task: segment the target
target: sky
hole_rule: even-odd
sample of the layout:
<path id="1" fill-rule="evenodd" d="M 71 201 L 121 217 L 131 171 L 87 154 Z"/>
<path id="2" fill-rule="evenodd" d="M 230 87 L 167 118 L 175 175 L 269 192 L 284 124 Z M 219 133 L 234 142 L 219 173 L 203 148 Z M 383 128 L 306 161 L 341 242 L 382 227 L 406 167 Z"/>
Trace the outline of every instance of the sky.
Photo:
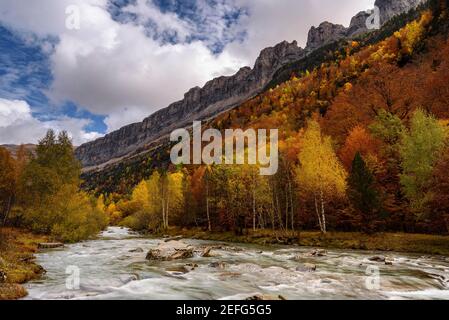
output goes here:
<path id="1" fill-rule="evenodd" d="M 0 144 L 36 143 L 51 128 L 57 131 L 66 130 L 77 145 L 93 140 L 130 123 L 138 122 L 158 110 L 182 98 L 190 88 L 203 85 L 214 77 L 233 74 L 244 66 L 252 66 L 261 50 L 285 40 L 290 42 L 296 40 L 300 46 L 305 47 L 308 30 L 324 21 L 349 25 L 350 20 L 356 13 L 374 7 L 374 0 L 120 0 L 0 0 Z"/>

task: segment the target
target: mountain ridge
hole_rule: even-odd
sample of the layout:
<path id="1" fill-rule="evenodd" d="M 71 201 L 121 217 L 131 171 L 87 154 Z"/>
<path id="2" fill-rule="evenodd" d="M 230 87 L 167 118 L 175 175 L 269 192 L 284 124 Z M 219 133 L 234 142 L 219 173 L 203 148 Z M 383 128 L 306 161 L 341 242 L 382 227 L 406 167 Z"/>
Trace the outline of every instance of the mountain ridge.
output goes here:
<path id="1" fill-rule="evenodd" d="M 185 126 L 195 120 L 205 120 L 231 108 L 258 94 L 271 79 L 275 72 L 284 64 L 297 60 L 305 55 L 304 50 L 298 46 L 296 40 L 291 43 L 284 41 L 274 46 L 262 50 L 253 68 L 243 67 L 233 76 L 222 76 L 209 81 L 202 88 L 196 87 L 192 88 L 184 95 L 184 99 L 176 102 L 152 114 L 141 122 L 128 125 L 97 140 L 82 145 L 76 149 L 76 156 L 84 166 L 94 166 L 125 155 L 142 146 L 167 134 L 174 129 Z M 102 148 L 102 154 L 94 152 L 98 148 Z"/>
<path id="2" fill-rule="evenodd" d="M 296 41 L 289 43 L 284 41 L 274 46 L 262 50 L 253 67 L 243 67 L 233 76 L 224 76 L 208 81 L 203 88 L 195 87 L 191 89 L 185 94 L 184 99 L 174 103 L 154 113 L 140 122 L 128 125 L 103 137 L 96 140 L 82 145 L 76 149 L 75 154 L 82 163 L 86 171 L 95 170 L 102 166 L 121 161 L 125 157 L 131 157 L 151 144 L 167 135 L 174 129 L 188 126 L 193 120 L 207 120 L 233 108 L 263 91 L 273 78 L 278 70 L 284 66 L 304 58 L 320 48 L 330 43 L 365 33 L 369 31 L 366 25 L 366 19 L 371 15 L 372 11 L 361 12 L 353 17 L 348 28 L 328 22 L 324 22 L 319 26 L 310 28 L 306 49 L 299 48 Z M 402 0 L 398 1 L 384 0 L 376 0 L 375 5 L 379 8 L 381 24 L 385 24 L 392 17 L 409 10 L 415 8 L 426 0 Z"/>

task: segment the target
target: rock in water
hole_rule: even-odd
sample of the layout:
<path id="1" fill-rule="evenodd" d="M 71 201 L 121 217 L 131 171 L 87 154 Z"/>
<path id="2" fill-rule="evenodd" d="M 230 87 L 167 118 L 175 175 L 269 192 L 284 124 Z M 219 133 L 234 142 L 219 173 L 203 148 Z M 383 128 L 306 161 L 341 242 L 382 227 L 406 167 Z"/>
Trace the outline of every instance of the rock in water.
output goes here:
<path id="1" fill-rule="evenodd" d="M 147 253 L 146 260 L 170 261 L 175 260 L 192 258 L 194 251 L 192 247 L 180 241 L 171 241 L 165 242 L 160 243 L 156 249 L 152 249 Z"/>
<path id="2" fill-rule="evenodd" d="M 258 294 L 253 296 L 252 296 L 245 299 L 245 300 L 250 301 L 272 301 L 283 300 L 287 300 L 281 295 L 274 295 L 262 294 Z"/>
<path id="3" fill-rule="evenodd" d="M 180 236 L 175 236 L 173 237 L 166 237 L 166 239 L 164 239 L 164 242 L 177 241 L 181 240 L 184 237 Z"/>
<path id="4" fill-rule="evenodd" d="M 374 256 L 370 258 L 367 260 L 374 262 L 385 262 L 386 260 L 386 258 L 381 256 Z"/>
<path id="5" fill-rule="evenodd" d="M 209 267 L 214 268 L 225 269 L 226 267 L 226 263 L 222 262 L 213 262 L 209 264 Z"/>
<path id="6" fill-rule="evenodd" d="M 208 258 L 206 257 L 211 257 L 210 253 L 212 249 L 211 247 L 206 247 L 201 254 L 201 257 Z"/>
<path id="7" fill-rule="evenodd" d="M 56 242 L 58 243 L 39 243 L 38 245 L 38 249 L 51 249 L 64 247 L 64 244 L 62 243 Z"/>
<path id="8" fill-rule="evenodd" d="M 317 268 L 317 266 L 313 264 L 306 263 L 302 265 L 297 267 L 296 270 L 296 271 L 303 272 L 315 272 Z"/>
<path id="9" fill-rule="evenodd" d="M 310 253 L 311 256 L 320 257 L 328 256 L 327 255 L 327 251 L 325 250 L 315 250 Z"/>
<path id="10" fill-rule="evenodd" d="M 130 275 L 124 275 L 120 276 L 120 281 L 125 284 L 129 283 L 133 281 L 137 281 L 140 280 L 140 276 L 137 274 L 132 274 Z"/>
<path id="11" fill-rule="evenodd" d="M 128 251 L 131 253 L 142 253 L 144 250 L 141 248 L 137 248 L 132 250 Z"/>
<path id="12" fill-rule="evenodd" d="M 185 266 L 175 266 L 165 269 L 169 272 L 170 272 L 178 274 L 185 274 L 191 271 L 190 269 Z"/>

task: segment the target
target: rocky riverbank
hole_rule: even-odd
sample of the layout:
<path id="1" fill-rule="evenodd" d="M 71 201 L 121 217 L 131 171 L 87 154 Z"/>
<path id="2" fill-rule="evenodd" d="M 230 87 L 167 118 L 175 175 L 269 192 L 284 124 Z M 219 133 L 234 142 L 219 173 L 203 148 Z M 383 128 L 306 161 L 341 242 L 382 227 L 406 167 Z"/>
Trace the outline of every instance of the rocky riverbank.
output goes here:
<path id="1" fill-rule="evenodd" d="M 389 251 L 449 256 L 449 236 L 426 235 L 420 234 L 390 233 L 380 233 L 372 235 L 357 233 L 331 232 L 325 235 L 318 232 L 274 232 L 270 230 L 248 231 L 242 235 L 236 235 L 232 232 L 208 232 L 198 228 L 189 229 L 171 228 L 157 237 L 164 236 L 178 239 L 183 238 L 220 241 L 239 243 L 248 243 L 262 245 L 274 244 L 285 245 L 295 245 L 309 247 L 379 251 Z"/>
<path id="2" fill-rule="evenodd" d="M 400 299 L 447 299 L 449 284 L 447 273 L 449 266 L 449 257 L 394 252 L 345 250 L 337 250 L 329 248 L 301 247 L 294 245 L 261 245 L 198 240 L 172 236 L 154 238 L 140 235 L 126 229 L 111 227 L 94 239 L 74 244 L 69 244 L 60 249 L 44 249 L 36 254 L 36 261 L 47 270 L 45 278 L 29 282 L 25 286 L 29 293 L 28 299 L 144 299 L 177 300 L 230 299 L 245 300 L 284 299 L 288 300 L 305 299 Z M 73 290 L 67 287 L 67 266 L 78 266 L 81 276 L 79 290 Z M 368 288 L 366 283 L 370 268 L 374 268 L 379 271 L 380 287 L 374 291 Z"/>
<path id="3" fill-rule="evenodd" d="M 0 230 L 0 300 L 10 300 L 17 299 L 27 296 L 27 290 L 21 285 L 27 282 L 39 278 L 45 271 L 41 266 L 36 263 L 34 253 L 38 252 L 38 244 L 47 242 L 47 237 L 43 236 L 38 236 L 22 230 L 16 229 L 5 228 Z"/>

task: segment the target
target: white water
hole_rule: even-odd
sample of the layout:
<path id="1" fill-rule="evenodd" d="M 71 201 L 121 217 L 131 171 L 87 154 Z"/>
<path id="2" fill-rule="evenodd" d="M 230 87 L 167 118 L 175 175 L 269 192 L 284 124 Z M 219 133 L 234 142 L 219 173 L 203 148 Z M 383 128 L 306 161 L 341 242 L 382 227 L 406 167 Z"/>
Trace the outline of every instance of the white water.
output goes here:
<path id="1" fill-rule="evenodd" d="M 372 252 L 329 250 L 326 257 L 310 257 L 308 254 L 313 248 L 285 247 L 266 247 L 228 244 L 228 248 L 211 251 L 215 256 L 211 258 L 196 257 L 182 261 L 162 262 L 146 261 L 145 257 L 148 250 L 157 246 L 160 240 L 149 239 L 133 234 L 127 230 L 113 227 L 101 234 L 99 239 L 67 246 L 63 249 L 49 250 L 37 253 L 37 262 L 48 271 L 41 279 L 27 284 L 29 295 L 26 299 L 176 299 L 242 299 L 258 293 L 279 295 L 289 299 L 449 299 L 449 257 L 442 257 Z M 80 290 L 68 290 L 66 286 L 67 276 L 66 271 L 68 266 L 76 266 L 80 271 Z M 367 277 L 366 271 L 368 266 L 378 266 L 380 270 L 380 288 L 376 290 L 369 290 L 366 285 Z M 394 260 L 392 266 L 368 261 L 373 255 L 384 255 Z M 168 270 L 186 265 L 188 263 L 199 264 L 196 269 L 185 274 Z M 316 272 L 295 271 L 297 267 L 303 263 L 311 263 L 317 266 Z M 182 240 L 196 246 L 200 245 L 217 244 L 208 241 Z M 211 262 L 226 262 L 226 268 L 222 269 L 210 267 Z M 299 254 L 303 257 L 299 262 L 291 259 Z M 142 248 L 144 252 L 129 252 L 137 248 Z"/>

